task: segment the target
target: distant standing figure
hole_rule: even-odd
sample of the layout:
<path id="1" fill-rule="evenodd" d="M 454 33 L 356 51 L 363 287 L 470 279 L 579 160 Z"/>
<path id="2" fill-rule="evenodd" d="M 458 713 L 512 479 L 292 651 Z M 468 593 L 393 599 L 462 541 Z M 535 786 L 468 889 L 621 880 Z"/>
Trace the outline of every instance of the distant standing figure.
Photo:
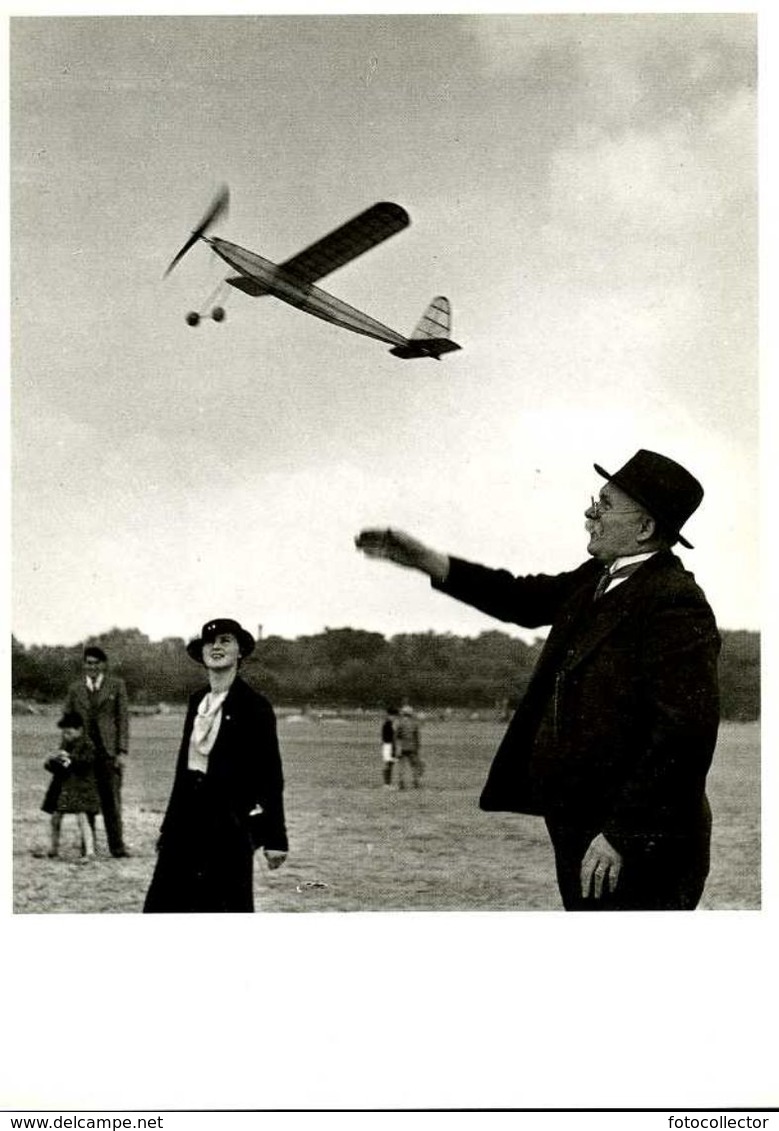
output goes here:
<path id="1" fill-rule="evenodd" d="M 274 870 L 285 861 L 288 847 L 283 804 L 283 776 L 273 708 L 266 698 L 252 689 L 239 675 L 241 661 L 254 650 L 255 640 L 236 620 L 221 618 L 204 624 L 201 634 L 186 647 L 191 658 L 205 667 L 210 687 L 195 692 L 190 699 L 170 799 L 160 831 L 157 863 L 144 905 L 144 912 L 253 912 L 253 854 L 262 845 L 267 865 Z"/>
<path id="2" fill-rule="evenodd" d="M 42 810 L 51 815 L 51 838 L 48 856 L 53 859 L 59 856 L 62 819 L 65 813 L 75 813 L 80 833 L 82 849 L 81 863 L 88 863 L 95 858 L 95 846 L 93 824 L 95 815 L 99 812 L 100 804 L 94 770 L 95 764 L 95 749 L 85 733 L 84 722 L 80 714 L 72 712 L 63 715 L 57 725 L 63 731 L 59 752 L 45 761 L 44 766 L 53 776 L 41 806 Z"/>
<path id="3" fill-rule="evenodd" d="M 391 788 L 393 767 L 396 761 L 395 752 L 395 732 L 398 713 L 397 708 L 389 707 L 381 729 L 381 746 L 383 782 L 386 788 Z"/>
<path id="4" fill-rule="evenodd" d="M 84 649 L 83 658 L 84 676 L 70 685 L 65 705 L 65 712 L 78 712 L 85 721 L 86 732 L 95 748 L 95 774 L 109 850 L 113 857 L 125 857 L 129 855 L 124 841 L 122 821 L 122 782 L 129 741 L 129 718 L 127 688 L 123 680 L 107 672 L 107 655 L 101 647 L 90 645 Z"/>
<path id="5" fill-rule="evenodd" d="M 405 790 L 406 766 L 410 767 L 412 784 L 415 789 L 419 787 L 424 768 L 421 760 L 420 751 L 421 744 L 419 724 L 410 705 L 404 705 L 401 709 L 401 715 L 396 728 L 395 734 L 396 754 L 398 766 L 398 790 Z"/>

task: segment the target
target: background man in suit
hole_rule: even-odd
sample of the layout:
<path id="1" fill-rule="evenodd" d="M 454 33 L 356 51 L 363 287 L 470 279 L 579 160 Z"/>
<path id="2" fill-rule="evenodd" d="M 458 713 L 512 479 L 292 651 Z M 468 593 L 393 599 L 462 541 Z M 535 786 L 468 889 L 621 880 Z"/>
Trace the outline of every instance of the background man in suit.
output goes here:
<path id="1" fill-rule="evenodd" d="M 123 837 L 121 792 L 125 758 L 128 752 L 129 736 L 128 698 L 125 682 L 107 672 L 107 655 L 99 646 L 86 646 L 83 655 L 84 676 L 70 685 L 64 709 L 65 713 L 76 712 L 85 720 L 87 734 L 96 749 L 95 773 L 109 850 L 113 857 L 129 856 Z"/>
<path id="2" fill-rule="evenodd" d="M 481 808 L 544 815 L 555 852 L 558 883 L 566 910 L 691 910 L 698 904 L 708 872 L 711 817 L 704 785 L 715 747 L 719 719 L 717 665 L 720 640 L 712 611 L 694 578 L 670 550 L 677 541 L 691 548 L 679 531 L 704 496 L 700 483 L 681 465 L 657 453 L 641 449 L 613 476 L 596 464 L 595 469 L 607 482 L 585 512 L 589 560 L 572 571 L 556 575 L 514 576 L 439 553 L 398 530 L 366 530 L 355 541 L 369 556 L 383 558 L 428 573 L 434 587 L 501 619 L 527 627 L 552 626 L 533 678 L 495 757 L 480 799 Z"/>

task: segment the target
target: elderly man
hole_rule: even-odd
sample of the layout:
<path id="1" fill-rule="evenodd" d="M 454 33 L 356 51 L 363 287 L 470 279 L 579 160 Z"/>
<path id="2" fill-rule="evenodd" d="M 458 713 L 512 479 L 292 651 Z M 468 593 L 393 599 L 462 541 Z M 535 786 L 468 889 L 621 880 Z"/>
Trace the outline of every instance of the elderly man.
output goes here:
<path id="1" fill-rule="evenodd" d="M 589 560 L 572 571 L 554 575 L 513 576 L 442 554 L 396 530 L 366 530 L 355 541 L 368 556 L 383 558 L 428 573 L 435 588 L 503 620 L 527 627 L 552 626 L 529 687 L 494 758 L 480 801 L 482 809 L 543 815 L 554 848 L 559 889 L 566 910 L 692 910 L 698 905 L 708 872 L 711 816 L 704 785 L 715 747 L 719 719 L 717 663 L 720 642 L 713 613 L 695 579 L 670 548 L 678 542 L 692 548 L 680 531 L 703 497 L 702 485 L 678 463 L 655 452 L 640 450 L 614 475 L 595 464 L 595 470 L 607 481 L 585 512 Z"/>
<path id="2" fill-rule="evenodd" d="M 96 750 L 95 773 L 109 850 L 113 857 L 125 857 L 129 855 L 123 836 L 121 793 L 125 759 L 128 751 L 129 735 L 128 697 L 125 682 L 107 672 L 107 656 L 102 648 L 90 644 L 83 651 L 83 677 L 70 685 L 64 708 L 64 713 L 77 712 L 85 720 L 87 734 Z"/>

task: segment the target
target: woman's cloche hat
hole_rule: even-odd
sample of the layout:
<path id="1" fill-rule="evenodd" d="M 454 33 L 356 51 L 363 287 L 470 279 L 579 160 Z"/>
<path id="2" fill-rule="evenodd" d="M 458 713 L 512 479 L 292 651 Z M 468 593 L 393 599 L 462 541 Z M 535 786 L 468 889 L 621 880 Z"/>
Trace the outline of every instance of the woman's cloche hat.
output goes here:
<path id="1" fill-rule="evenodd" d="M 191 658 L 202 664 L 202 652 L 204 644 L 215 640 L 217 636 L 228 633 L 234 635 L 238 642 L 241 658 L 244 658 L 251 654 L 255 647 L 255 641 L 251 634 L 246 630 L 235 620 L 228 618 L 216 618 L 204 624 L 199 637 L 192 640 L 187 644 L 187 651 Z"/>

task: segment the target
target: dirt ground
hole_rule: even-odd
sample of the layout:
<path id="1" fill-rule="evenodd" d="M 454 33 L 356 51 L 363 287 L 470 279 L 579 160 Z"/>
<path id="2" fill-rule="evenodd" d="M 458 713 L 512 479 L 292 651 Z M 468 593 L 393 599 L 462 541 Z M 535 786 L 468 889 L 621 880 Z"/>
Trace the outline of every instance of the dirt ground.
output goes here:
<path id="1" fill-rule="evenodd" d="M 256 910 L 268 912 L 560 910 L 552 856 L 543 824 L 538 818 L 480 812 L 476 802 L 491 758 L 505 726 L 493 720 L 429 718 L 423 722 L 425 781 L 419 791 L 389 792 L 382 786 L 377 717 L 280 717 L 279 732 L 286 777 L 286 805 L 291 851 L 286 865 L 271 874 L 258 853 L 255 866 Z M 155 863 L 154 845 L 168 794 L 183 720 L 179 713 L 132 718 L 131 749 L 124 789 L 125 827 L 133 856 L 118 861 L 108 856 L 100 828 L 97 861 L 82 868 L 74 817 L 64 817 L 62 858 L 53 861 L 33 855 L 47 848 L 49 818 L 39 809 L 48 780 L 42 761 L 57 745 L 56 714 L 15 717 L 13 721 L 14 912 L 23 913 L 139 913 Z M 759 725 L 724 724 L 708 788 L 715 819 L 711 873 L 701 906 L 702 910 L 757 909 L 760 905 Z"/>

